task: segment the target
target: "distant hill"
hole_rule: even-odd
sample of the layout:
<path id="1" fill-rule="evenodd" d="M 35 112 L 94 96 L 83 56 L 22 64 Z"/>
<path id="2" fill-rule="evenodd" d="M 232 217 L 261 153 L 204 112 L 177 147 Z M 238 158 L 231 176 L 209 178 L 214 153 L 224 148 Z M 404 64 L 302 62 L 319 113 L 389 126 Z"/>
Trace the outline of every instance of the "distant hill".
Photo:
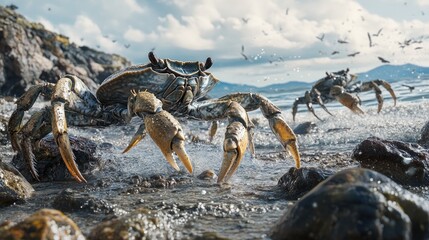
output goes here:
<path id="1" fill-rule="evenodd" d="M 429 79 L 429 67 L 424 67 L 412 64 L 396 65 L 392 65 L 383 65 L 375 68 L 369 71 L 358 74 L 360 80 L 367 80 L 382 79 L 392 81 L 403 79 L 414 79 L 418 78 L 425 79 Z"/>

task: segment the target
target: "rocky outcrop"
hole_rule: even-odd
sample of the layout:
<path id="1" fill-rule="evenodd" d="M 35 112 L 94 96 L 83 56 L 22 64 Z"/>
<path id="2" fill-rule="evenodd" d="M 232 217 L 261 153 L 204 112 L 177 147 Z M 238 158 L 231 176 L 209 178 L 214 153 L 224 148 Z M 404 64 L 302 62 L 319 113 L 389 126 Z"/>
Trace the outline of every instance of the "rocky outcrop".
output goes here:
<path id="1" fill-rule="evenodd" d="M 93 90 L 106 77 L 112 73 L 131 64 L 128 60 L 118 55 L 100 52 L 85 46 L 79 46 L 69 41 L 68 37 L 49 31 L 41 24 L 27 21 L 24 17 L 11 9 L 0 6 L 0 95 L 9 96 L 20 96 L 30 85 L 34 85 L 39 80 L 50 82 L 55 82 L 62 76 L 66 74 L 73 74 L 79 77 Z"/>
<path id="2" fill-rule="evenodd" d="M 371 170 L 360 168 L 354 168 L 341 171 L 322 182 L 287 211 L 280 220 L 272 229 L 271 236 L 272 240 L 283 239 L 376 239 L 429 239 L 429 208 L 426 200 L 409 192 L 385 176 Z"/>
<path id="3" fill-rule="evenodd" d="M 0 162 L 0 207 L 8 205 L 16 202 L 25 200 L 29 198 L 33 194 L 34 190 L 28 181 L 12 166 L 6 163 Z"/>
<path id="4" fill-rule="evenodd" d="M 419 186 L 427 186 L 429 183 L 429 153 L 418 144 L 399 141 L 386 140 L 374 137 L 369 137 L 356 146 L 351 157 L 360 163 L 362 167 L 371 169 L 381 173 L 391 178 L 396 182 L 404 185 Z"/>

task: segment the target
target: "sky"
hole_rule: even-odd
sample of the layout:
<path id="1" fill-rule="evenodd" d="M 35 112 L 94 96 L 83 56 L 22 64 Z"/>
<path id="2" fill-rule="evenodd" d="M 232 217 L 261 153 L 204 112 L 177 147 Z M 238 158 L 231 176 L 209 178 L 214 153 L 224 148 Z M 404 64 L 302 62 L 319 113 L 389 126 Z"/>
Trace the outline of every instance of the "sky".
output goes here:
<path id="1" fill-rule="evenodd" d="M 123 56 L 135 64 L 148 62 L 147 55 L 152 49 L 158 57 L 187 61 L 203 61 L 210 56 L 215 64 L 210 70 L 221 81 L 259 86 L 295 81 L 313 82 L 324 76 L 326 71 L 330 72 L 348 68 L 355 73 L 367 71 L 383 64 L 377 57 L 381 57 L 396 65 L 410 63 L 422 66 L 429 66 L 429 0 L 296 0 L 248 0 L 244 1 L 232 0 L 155 0 L 148 1 L 130 0 L 81 0 L 0 0 L 2 6 L 13 4 L 19 7 L 16 11 L 31 21 L 41 23 L 49 30 L 68 36 L 72 42 L 80 46 L 84 45 L 98 50 Z"/>

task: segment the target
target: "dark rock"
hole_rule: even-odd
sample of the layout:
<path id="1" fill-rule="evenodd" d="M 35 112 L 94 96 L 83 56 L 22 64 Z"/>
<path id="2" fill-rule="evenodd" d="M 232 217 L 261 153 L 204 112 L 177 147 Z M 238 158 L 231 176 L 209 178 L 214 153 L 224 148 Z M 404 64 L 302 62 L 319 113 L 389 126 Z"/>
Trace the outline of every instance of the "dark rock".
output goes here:
<path id="1" fill-rule="evenodd" d="M 106 77 L 114 72 L 131 64 L 127 59 L 115 54 L 106 54 L 84 46 L 79 46 L 69 41 L 68 37 L 46 30 L 42 24 L 27 21 L 24 17 L 11 9 L 0 6 L 0 95 L 18 96 L 23 94 L 28 87 L 35 84 L 34 81 L 38 79 L 50 82 L 56 82 L 60 77 L 66 74 L 73 74 L 79 77 L 89 86 L 91 90 L 95 90 L 96 86 Z"/>
<path id="2" fill-rule="evenodd" d="M 140 239 L 174 239 L 173 233 L 165 216 L 159 213 L 143 208 L 141 208 L 123 217 L 102 222 L 92 229 L 88 237 L 88 240 L 117 240 Z"/>
<path id="3" fill-rule="evenodd" d="M 65 165 L 62 159 L 57 146 L 52 135 L 48 135 L 37 144 L 35 144 L 36 148 L 33 150 L 36 158 L 36 169 L 39 175 L 40 181 L 56 181 L 73 180 L 73 179 Z M 95 154 L 97 145 L 92 141 L 88 139 L 80 137 L 69 136 L 71 147 L 76 158 L 75 160 L 79 169 L 84 176 L 93 171 L 102 165 L 101 160 L 93 155 Z M 19 152 L 12 160 L 12 163 L 23 175 L 30 182 L 34 181 L 26 163 Z"/>
<path id="4" fill-rule="evenodd" d="M 217 176 L 215 172 L 213 170 L 209 169 L 210 170 L 206 170 L 202 172 L 202 173 L 197 176 L 198 179 L 205 180 L 212 180 L 216 178 L 217 178 Z"/>
<path id="5" fill-rule="evenodd" d="M 418 141 L 419 144 L 427 148 L 429 148 L 429 122 L 427 122 L 423 127 L 421 131 L 420 139 Z"/>
<path id="6" fill-rule="evenodd" d="M 132 176 L 128 181 L 131 186 L 125 189 L 123 193 L 129 194 L 146 193 L 150 192 L 154 192 L 157 190 L 155 189 L 173 188 L 177 185 L 181 185 L 188 184 L 192 182 L 192 178 L 185 176 L 177 176 L 175 175 L 166 177 L 161 175 L 154 175 L 150 177 Z"/>
<path id="7" fill-rule="evenodd" d="M 298 169 L 292 166 L 289 171 L 280 178 L 277 185 L 281 190 L 283 196 L 284 194 L 284 198 L 288 200 L 296 200 L 301 197 L 316 186 L 321 182 L 329 177 L 335 173 L 334 171 L 325 169 L 309 168 L 302 167 Z"/>
<path id="8" fill-rule="evenodd" d="M 41 209 L 28 217 L 21 222 L 14 224 L 10 222 L 7 222 L 0 224 L 0 233 L 1 239 L 19 240 L 42 239 L 72 239 L 81 240 L 85 239 L 78 226 L 69 218 L 59 211 L 50 209 Z"/>
<path id="9" fill-rule="evenodd" d="M 34 190 L 30 183 L 12 166 L 6 163 L 0 162 L 0 207 L 14 203 L 14 202 L 26 200 L 28 198 L 33 194 Z"/>
<path id="10" fill-rule="evenodd" d="M 309 134 L 307 133 L 315 132 L 317 129 L 317 125 L 313 122 L 305 122 L 300 124 L 293 129 L 294 133 L 300 135 Z"/>
<path id="11" fill-rule="evenodd" d="M 352 157 L 360 163 L 362 167 L 371 169 L 379 172 L 391 178 L 396 182 L 404 185 L 419 186 L 429 184 L 428 162 L 429 158 L 429 154 L 427 151 L 417 144 L 395 141 L 384 140 L 376 137 L 370 137 L 356 146 L 353 152 Z"/>
<path id="12" fill-rule="evenodd" d="M 93 213 L 100 213 L 109 214 L 114 212 L 114 206 L 106 201 L 107 200 L 97 198 L 87 193 L 81 193 L 75 190 L 69 188 L 60 192 L 55 198 L 52 204 L 53 208 L 57 209 L 64 212 L 70 212 L 70 213 L 79 211 L 83 211 Z"/>
<path id="13" fill-rule="evenodd" d="M 429 239 L 429 206 L 425 200 L 407 191 L 387 177 L 368 169 L 355 168 L 344 170 L 332 176 L 319 185 L 301 199 L 284 214 L 280 220 L 272 229 L 270 234 L 272 239 L 322 239 L 326 240 L 333 239 Z"/>

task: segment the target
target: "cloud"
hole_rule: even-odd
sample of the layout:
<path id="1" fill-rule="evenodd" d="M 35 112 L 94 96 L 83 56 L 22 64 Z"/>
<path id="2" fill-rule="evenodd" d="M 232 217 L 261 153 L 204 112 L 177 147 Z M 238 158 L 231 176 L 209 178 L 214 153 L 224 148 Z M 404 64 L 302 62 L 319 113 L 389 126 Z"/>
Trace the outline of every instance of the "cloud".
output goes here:
<path id="1" fill-rule="evenodd" d="M 132 27 L 129 27 L 127 31 L 124 34 L 124 38 L 129 41 L 134 42 L 143 42 L 145 39 L 145 34 L 140 30 L 136 29 Z"/>
<path id="2" fill-rule="evenodd" d="M 428 6 L 429 4 L 429 0 L 417 0 L 417 4 L 421 6 Z"/>

